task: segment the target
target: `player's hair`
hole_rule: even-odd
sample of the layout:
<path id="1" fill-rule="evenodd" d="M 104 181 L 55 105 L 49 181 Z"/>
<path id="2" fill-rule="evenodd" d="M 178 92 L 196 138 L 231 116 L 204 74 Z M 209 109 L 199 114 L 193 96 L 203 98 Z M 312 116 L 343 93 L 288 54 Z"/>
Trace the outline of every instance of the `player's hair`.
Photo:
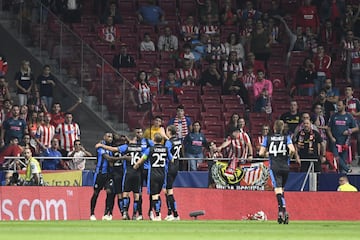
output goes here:
<path id="1" fill-rule="evenodd" d="M 131 140 L 135 139 L 136 135 L 135 132 L 130 132 L 130 134 L 129 132 L 127 136 L 129 140 Z"/>
<path id="2" fill-rule="evenodd" d="M 169 125 L 167 128 L 172 136 L 175 136 L 177 131 L 175 130 L 177 130 L 175 125 Z"/>
<path id="3" fill-rule="evenodd" d="M 276 120 L 274 123 L 274 132 L 276 133 L 280 133 L 280 135 L 283 131 L 284 127 L 284 122 L 281 120 Z"/>
<path id="4" fill-rule="evenodd" d="M 154 136 L 154 142 L 157 143 L 161 143 L 163 139 L 162 135 L 159 133 L 155 133 Z"/>

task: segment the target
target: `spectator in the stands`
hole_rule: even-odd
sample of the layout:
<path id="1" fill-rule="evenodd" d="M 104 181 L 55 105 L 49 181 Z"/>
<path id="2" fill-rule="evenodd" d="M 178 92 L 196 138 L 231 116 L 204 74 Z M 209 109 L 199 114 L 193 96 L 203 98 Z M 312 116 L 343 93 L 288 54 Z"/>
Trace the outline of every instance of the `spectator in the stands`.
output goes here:
<path id="1" fill-rule="evenodd" d="M 156 96 L 157 95 L 163 94 L 163 88 L 164 82 L 161 77 L 161 70 L 159 66 L 155 66 L 152 70 L 151 74 L 148 76 L 147 81 L 148 85 L 150 89 L 150 93 L 152 97 Z"/>
<path id="2" fill-rule="evenodd" d="M 248 52 L 247 54 L 247 58 L 246 65 L 252 65 L 253 67 L 253 72 L 256 73 L 257 73 L 258 70 L 264 70 L 265 68 L 264 62 L 259 60 L 257 60 L 256 61 L 255 56 L 253 52 Z"/>
<path id="3" fill-rule="evenodd" d="M 250 109 L 250 103 L 248 91 L 245 86 L 236 72 L 230 72 L 224 85 L 223 89 L 223 93 L 226 95 L 235 95 L 239 97 L 239 103 L 242 101 L 245 105 L 246 109 Z"/>
<path id="4" fill-rule="evenodd" d="M 163 10 L 160 7 L 156 5 L 156 1 L 154 0 L 148 0 L 145 5 L 140 5 L 138 10 L 137 13 L 138 19 L 140 23 L 155 26 L 160 24 L 164 22 L 165 20 L 165 14 Z"/>
<path id="5" fill-rule="evenodd" d="M 226 121 L 228 120 L 228 122 L 226 126 L 225 138 L 226 138 L 232 134 L 232 129 L 239 128 L 239 124 L 238 120 L 240 119 L 240 115 L 237 113 L 233 113 L 230 118 L 229 121 L 227 118 Z"/>
<path id="6" fill-rule="evenodd" d="M 271 106 L 271 101 L 273 90 L 273 86 L 271 81 L 267 79 L 265 79 L 265 75 L 264 70 L 258 70 L 257 75 L 257 80 L 254 84 L 253 86 L 254 100 L 255 98 L 254 111 L 257 112 L 265 112 L 269 113 Z"/>
<path id="7" fill-rule="evenodd" d="M 185 43 L 183 47 L 183 51 L 180 52 L 178 61 L 181 62 L 185 59 L 186 59 L 190 60 L 192 68 L 193 66 L 194 68 L 195 56 L 191 50 L 191 45 L 189 43 Z"/>
<path id="8" fill-rule="evenodd" d="M 330 78 L 331 74 L 330 70 L 332 63 L 332 59 L 327 53 L 326 55 L 324 47 L 325 46 L 319 45 L 317 49 L 317 54 L 314 56 L 313 61 L 315 69 L 317 73 L 317 78 L 315 81 L 315 93 L 319 93 L 319 92 L 323 85 L 326 78 Z"/>
<path id="9" fill-rule="evenodd" d="M 315 104 L 312 109 L 311 120 L 311 121 L 317 128 L 321 136 L 323 140 L 322 146 L 323 144 L 326 149 L 327 143 L 327 137 L 326 133 L 327 125 L 327 120 L 325 120 L 325 118 L 321 104 Z"/>
<path id="10" fill-rule="evenodd" d="M 221 42 L 221 39 L 219 34 L 215 34 L 212 36 L 211 43 L 208 44 L 207 51 L 207 59 L 210 60 L 214 60 L 218 62 L 219 64 L 223 61 L 227 59 L 226 50 L 224 43 Z"/>
<path id="11" fill-rule="evenodd" d="M 182 37 L 185 42 L 190 42 L 195 39 L 198 39 L 199 35 L 199 27 L 195 24 L 193 15 L 188 15 L 186 19 L 184 24 L 181 26 L 180 33 Z"/>
<path id="12" fill-rule="evenodd" d="M 232 2 L 232 0 L 224 0 L 222 10 L 221 8 L 220 15 L 220 21 L 222 25 L 235 25 L 237 22 L 237 15 L 236 11 L 233 7 Z"/>
<path id="13" fill-rule="evenodd" d="M 123 20 L 118 7 L 115 1 L 111 1 L 109 4 L 108 8 L 106 9 L 105 10 L 103 14 L 101 19 L 101 23 L 104 24 L 107 22 L 108 17 L 112 17 L 113 19 L 113 23 L 116 24 L 122 24 L 123 22 Z M 105 0 L 107 1 L 109 0 Z"/>
<path id="14" fill-rule="evenodd" d="M 286 123 L 289 129 L 288 132 L 289 134 L 293 134 L 296 128 L 300 122 L 301 120 L 301 113 L 299 112 L 298 105 L 296 100 L 291 100 L 290 103 L 290 111 L 284 113 L 280 116 L 280 120 L 284 121 L 284 123 Z"/>
<path id="15" fill-rule="evenodd" d="M 328 101 L 334 104 L 335 109 L 336 109 L 337 103 L 339 99 L 339 95 L 340 95 L 339 89 L 333 86 L 333 83 L 331 78 L 326 78 L 324 84 L 324 88 L 326 92 L 326 97 Z"/>
<path id="16" fill-rule="evenodd" d="M 86 150 L 84 146 L 83 147 L 80 140 L 75 140 L 74 145 L 74 150 L 68 153 L 68 157 L 72 157 L 74 158 L 69 161 L 69 168 L 72 170 L 85 170 L 86 160 L 84 157 L 90 157 L 93 155 L 88 151 Z"/>
<path id="17" fill-rule="evenodd" d="M 238 59 L 236 51 L 231 51 L 229 55 L 228 60 L 224 62 L 223 66 L 223 70 L 224 80 L 226 80 L 229 72 L 236 72 L 239 78 L 243 76 L 243 67 L 242 62 Z"/>
<path id="18" fill-rule="evenodd" d="M 353 8 L 352 4 L 347 4 L 346 7 L 345 13 L 341 20 L 341 26 L 343 30 L 352 30 L 354 29 L 354 25 L 360 13 L 360 4 L 359 2 L 356 10 L 354 9 Z"/>
<path id="19" fill-rule="evenodd" d="M 192 130 L 185 137 L 183 142 L 184 148 L 184 152 L 185 158 L 189 158 L 192 160 L 188 160 L 189 165 L 188 163 L 189 169 L 191 171 L 196 171 L 198 163 L 202 163 L 204 155 L 203 154 L 203 147 L 207 147 L 207 141 L 205 136 L 201 131 L 201 125 L 199 121 L 195 121 L 192 125 Z"/>
<path id="20" fill-rule="evenodd" d="M 182 83 L 181 81 L 176 79 L 176 73 L 174 69 L 170 69 L 167 73 L 167 79 L 165 80 L 164 87 L 164 94 L 173 96 L 174 101 L 177 102 L 178 100 L 177 96 L 182 94 Z"/>
<path id="21" fill-rule="evenodd" d="M 64 0 L 63 3 L 63 18 L 64 22 L 69 23 L 79 23 L 81 22 L 82 10 L 82 0 Z"/>
<path id="22" fill-rule="evenodd" d="M 203 24 L 207 22 L 208 21 L 208 17 L 210 14 L 210 21 L 213 23 L 217 23 L 219 20 L 219 12 L 217 3 L 213 0 L 205 0 L 205 3 L 199 6 L 199 14 L 200 22 Z"/>
<path id="23" fill-rule="evenodd" d="M 143 39 L 140 44 L 140 51 L 143 52 L 152 52 L 156 50 L 155 47 L 155 45 L 151 38 L 150 33 L 146 32 L 147 33 L 144 33 Z"/>
<path id="24" fill-rule="evenodd" d="M 316 73 L 314 64 L 311 60 L 310 58 L 305 58 L 302 65 L 297 70 L 294 82 L 293 90 L 292 91 L 296 89 L 296 95 L 301 96 L 313 96 L 314 94 L 314 86 L 317 79 L 317 73 Z"/>
<path id="25" fill-rule="evenodd" d="M 244 84 L 247 90 L 249 91 L 253 89 L 253 86 L 257 79 L 256 75 L 254 73 L 254 69 L 252 64 L 248 64 L 245 68 L 245 74 L 241 77 L 242 81 Z"/>
<path id="26" fill-rule="evenodd" d="M 338 36 L 337 32 L 333 27 L 333 25 L 330 19 L 327 19 L 325 22 L 324 27 L 321 28 L 320 37 L 320 42 L 326 46 L 332 47 L 333 46 L 338 43 Z"/>
<path id="27" fill-rule="evenodd" d="M 237 60 L 241 61 L 245 60 L 245 51 L 243 45 L 241 44 L 239 35 L 235 32 L 233 32 L 229 34 L 227 40 L 225 44 L 226 51 L 226 55 L 230 58 L 230 53 L 234 51 L 237 53 Z"/>
<path id="28" fill-rule="evenodd" d="M 256 26 L 251 36 L 250 45 L 251 52 L 253 52 L 255 56 L 256 60 L 264 61 L 265 67 L 267 67 L 267 62 L 271 55 L 271 48 L 270 46 L 272 42 L 272 40 L 269 33 L 265 30 L 263 22 L 259 19 L 256 23 Z"/>
<path id="29" fill-rule="evenodd" d="M 349 53 L 347 63 L 347 72 L 346 70 L 347 81 L 355 88 L 359 88 L 360 86 L 360 46 L 359 39 L 354 39 L 353 41 L 354 47 Z"/>
<path id="30" fill-rule="evenodd" d="M 27 134 L 24 134 L 23 138 L 20 143 L 20 147 L 21 145 L 23 149 L 28 148 L 30 149 L 34 157 L 39 155 L 39 150 L 40 150 L 36 143 L 36 142 L 32 136 L 30 134 L 26 133 Z"/>
<path id="31" fill-rule="evenodd" d="M 279 25 L 281 25 L 272 17 L 270 17 L 267 22 L 263 22 L 265 23 L 265 29 L 270 35 L 272 45 L 273 44 L 277 44 L 281 42 L 282 40 L 282 34 L 281 29 Z"/>
<path id="32" fill-rule="evenodd" d="M 207 52 L 206 52 L 208 44 L 209 44 L 210 40 L 209 35 L 204 33 L 201 33 L 199 39 L 195 39 L 191 41 L 192 49 L 192 53 L 194 54 L 196 63 L 197 62 L 199 62 L 202 60 L 206 59 L 206 56 Z"/>
<path id="33" fill-rule="evenodd" d="M 1 143 L 0 146 L 3 146 L 9 144 L 10 140 L 14 137 L 18 139 L 22 139 L 23 135 L 28 132 L 26 121 L 20 118 L 20 109 L 18 105 L 13 105 L 11 109 L 11 116 L 3 122 L 1 132 L 1 140 L 0 138 Z"/>
<path id="34" fill-rule="evenodd" d="M 109 16 L 106 20 L 106 23 L 98 28 L 98 36 L 100 41 L 106 43 L 108 43 L 114 49 L 116 44 L 120 43 L 120 29 L 118 25 L 114 23 L 114 21 L 113 17 Z"/>
<path id="35" fill-rule="evenodd" d="M 192 130 L 192 122 L 190 117 L 185 115 L 185 108 L 183 105 L 179 105 L 176 109 L 176 116 L 173 118 L 169 120 L 168 127 L 169 125 L 173 125 L 175 126 L 177 130 L 176 131 L 177 137 L 182 140 L 183 140 L 188 133 Z"/>
<path id="36" fill-rule="evenodd" d="M 326 96 L 326 91 L 323 87 L 323 89 L 321 89 L 315 100 L 315 102 L 313 105 L 313 109 L 317 104 L 320 105 L 322 108 L 322 112 L 324 116 L 326 125 L 331 115 L 335 112 L 335 108 L 333 103 L 329 101 L 328 100 Z"/>
<path id="37" fill-rule="evenodd" d="M 35 91 L 37 99 L 40 99 L 41 103 L 48 109 L 52 106 L 53 98 L 53 91 L 56 84 L 55 83 L 56 77 L 51 73 L 51 69 L 50 65 L 44 65 L 42 74 L 38 76 L 35 86 Z"/>
<path id="38" fill-rule="evenodd" d="M 35 140 L 40 147 L 41 149 L 45 149 L 51 146 L 51 140 L 54 138 L 55 134 L 55 128 L 51 123 L 51 115 L 50 113 L 46 113 L 44 117 L 44 123 L 39 125 L 36 132 L 35 136 Z"/>
<path id="39" fill-rule="evenodd" d="M 8 168 L 14 165 L 12 163 L 14 160 L 7 159 L 9 160 L 5 160 L 5 157 L 20 157 L 23 150 L 24 149 L 20 146 L 19 145 L 19 141 L 17 137 L 12 137 L 10 140 L 9 144 L 4 148 L 1 149 L 0 154 L 0 170 L 1 168 L 6 169 L 10 169 Z"/>
<path id="40" fill-rule="evenodd" d="M 0 76 L 0 102 L 3 102 L 5 98 L 6 99 L 10 99 L 11 97 L 8 85 L 8 82 L 6 80 L 4 75 Z"/>
<path id="41" fill-rule="evenodd" d="M 178 40 L 177 36 L 172 33 L 172 30 L 170 26 L 166 26 L 164 29 L 164 33 L 159 37 L 157 46 L 159 51 L 164 51 L 168 52 L 177 51 L 178 49 Z"/>
<path id="42" fill-rule="evenodd" d="M 205 33 L 211 36 L 215 34 L 220 34 L 220 28 L 217 22 L 213 22 L 212 19 L 212 15 L 210 14 L 208 14 L 206 18 L 206 22 L 202 23 L 200 28 L 200 32 L 203 33 Z"/>
<path id="43" fill-rule="evenodd" d="M 176 72 L 176 79 L 182 83 L 182 86 L 194 86 L 200 84 L 198 83 L 199 79 L 199 75 L 196 69 L 191 67 L 191 63 L 190 60 L 186 59 L 184 59 L 182 68 L 178 69 Z"/>
<path id="44" fill-rule="evenodd" d="M 0 76 L 5 76 L 7 74 L 8 68 L 8 63 L 6 59 L 6 57 L 1 54 L 0 55 Z"/>
<path id="45" fill-rule="evenodd" d="M 64 123 L 65 119 L 65 113 L 61 111 L 61 105 L 59 102 L 55 102 L 52 106 L 51 120 L 50 123 L 56 128 L 60 123 Z M 82 103 L 82 99 L 80 97 L 77 102 L 69 108 L 66 112 L 72 112 Z M 40 115 L 41 114 L 38 114 L 38 118 Z"/>
<path id="46" fill-rule="evenodd" d="M 294 26 L 301 26 L 304 30 L 307 26 L 311 28 L 315 34 L 318 34 L 320 29 L 320 22 L 319 17 L 316 6 L 312 5 L 312 1 L 310 0 L 304 0 L 303 2 L 303 6 L 299 7 L 296 14 L 294 21 Z"/>
<path id="47" fill-rule="evenodd" d="M 34 77 L 30 67 L 30 62 L 26 60 L 23 60 L 20 67 L 20 71 L 18 71 L 15 75 L 15 84 L 17 88 L 17 93 L 19 101 L 19 105 L 26 105 L 27 103 L 28 97 L 31 93 L 34 82 Z"/>
<path id="48" fill-rule="evenodd" d="M 216 61 L 210 61 L 208 66 L 206 70 L 201 73 L 200 81 L 200 85 L 202 86 L 206 86 L 215 87 L 222 86 L 222 80 L 221 71 L 217 68 L 217 64 Z"/>
<path id="49" fill-rule="evenodd" d="M 45 157 L 54 157 L 53 159 L 49 158 L 50 159 L 44 159 L 42 162 L 42 169 L 45 170 L 56 170 L 61 169 L 60 163 L 62 155 L 60 151 L 59 150 L 59 141 L 57 138 L 53 138 L 51 141 L 51 146 L 43 151 L 42 156 Z"/>
<path id="50" fill-rule="evenodd" d="M 74 148 L 73 144 L 76 139 L 80 139 L 80 128 L 78 124 L 74 122 L 73 118 L 73 114 L 69 112 L 65 113 L 65 119 L 64 123 L 61 123 L 56 127 L 55 132 L 56 133 L 55 137 L 58 137 L 60 140 L 60 147 L 62 152 L 64 156 L 68 156 L 67 155 L 68 152 L 73 150 Z"/>
<path id="51" fill-rule="evenodd" d="M 240 35 L 241 43 L 243 46 L 247 46 L 251 38 L 252 33 L 254 30 L 254 22 L 252 18 L 248 18 L 245 23 L 246 24 L 240 25 L 240 29 L 239 33 Z"/>
<path id="52" fill-rule="evenodd" d="M 119 70 L 122 68 L 135 67 L 136 67 L 136 65 L 134 57 L 127 53 L 127 45 L 122 43 L 119 54 L 115 55 L 113 59 L 113 67 Z"/>
<path id="53" fill-rule="evenodd" d="M 268 124 L 264 124 L 261 129 L 261 135 L 256 137 L 254 140 L 254 143 L 256 152 L 256 156 L 259 157 L 261 157 L 258 155 L 261 146 L 264 140 L 267 136 L 271 134 L 270 126 Z"/>
<path id="54" fill-rule="evenodd" d="M 139 71 L 137 76 L 137 80 L 133 87 L 132 91 L 130 93 L 130 99 L 135 107 L 136 106 L 137 106 L 137 110 L 140 111 L 146 111 L 151 109 L 151 97 L 150 88 L 147 81 L 147 74 L 145 71 L 141 70 L 142 71 Z"/>
<path id="55" fill-rule="evenodd" d="M 250 18 L 254 20 L 255 21 L 259 20 L 261 16 L 261 12 L 255 9 L 252 1 L 246 1 L 244 8 L 237 11 L 238 17 L 241 21 L 246 22 L 246 20 Z"/>
<path id="56" fill-rule="evenodd" d="M 268 9 L 267 13 L 269 16 L 270 17 L 278 15 L 279 16 L 284 16 L 284 10 L 280 7 L 279 0 L 273 0 L 271 1 L 271 5 L 270 9 Z"/>

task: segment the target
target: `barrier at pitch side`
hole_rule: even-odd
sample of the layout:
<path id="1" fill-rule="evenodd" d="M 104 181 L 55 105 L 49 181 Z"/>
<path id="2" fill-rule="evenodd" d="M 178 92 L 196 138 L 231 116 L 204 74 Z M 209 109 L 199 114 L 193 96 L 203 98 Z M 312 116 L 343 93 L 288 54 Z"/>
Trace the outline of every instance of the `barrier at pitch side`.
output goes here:
<path id="1" fill-rule="evenodd" d="M 85 220 L 89 219 L 90 211 L 90 199 L 93 191 L 92 187 L 0 187 L 0 220 L 77 220 L 81 219 Z M 175 197 L 181 219 L 185 220 L 190 219 L 189 213 L 195 210 L 205 210 L 205 215 L 200 217 L 200 219 L 209 220 L 240 220 L 249 213 L 254 213 L 261 210 L 265 212 L 269 220 L 275 220 L 277 216 L 277 203 L 273 192 L 269 191 L 243 191 L 208 189 L 182 188 L 175 188 Z M 285 196 L 288 210 L 291 215 L 291 220 L 360 220 L 360 210 L 359 193 L 323 192 L 287 192 Z M 97 218 L 101 219 L 104 211 L 105 201 L 105 192 L 102 191 L 97 202 L 96 213 Z M 162 194 L 162 217 L 166 216 L 167 211 L 164 197 Z M 146 213 L 148 209 L 148 197 L 144 196 L 143 212 Z M 120 219 L 119 209 L 115 203 L 114 215 L 114 219 Z M 133 209 L 130 207 L 130 215 Z M 144 219 L 148 219 L 146 215 Z"/>

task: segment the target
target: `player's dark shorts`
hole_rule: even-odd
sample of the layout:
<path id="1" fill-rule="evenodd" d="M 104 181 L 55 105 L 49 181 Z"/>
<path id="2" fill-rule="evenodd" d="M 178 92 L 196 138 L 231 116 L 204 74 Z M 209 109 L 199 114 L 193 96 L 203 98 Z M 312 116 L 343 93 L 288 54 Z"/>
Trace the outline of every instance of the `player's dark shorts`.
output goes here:
<path id="1" fill-rule="evenodd" d="M 160 194 L 161 191 L 164 185 L 165 176 L 164 175 L 156 174 L 151 174 L 150 179 L 150 195 L 159 194 Z"/>
<path id="2" fill-rule="evenodd" d="M 128 192 L 139 193 L 140 191 L 140 190 L 141 172 L 129 172 L 124 174 L 124 178 L 123 182 L 124 182 L 123 188 L 123 192 Z"/>
<path id="3" fill-rule="evenodd" d="M 113 175 L 114 187 L 114 192 L 115 194 L 119 194 L 123 192 L 122 185 L 123 187 L 123 171 L 122 167 L 120 168 L 114 168 L 114 170 L 112 174 Z"/>
<path id="4" fill-rule="evenodd" d="M 103 190 L 101 189 L 109 190 L 113 190 L 113 182 L 112 175 L 107 173 L 103 174 L 99 173 L 96 173 L 95 176 L 94 190 Z"/>
<path id="5" fill-rule="evenodd" d="M 273 168 L 270 170 L 270 174 L 273 186 L 275 187 L 273 188 L 280 188 L 284 187 L 287 181 L 289 173 L 289 169 L 281 169 Z"/>
<path id="6" fill-rule="evenodd" d="M 179 168 L 175 166 L 173 166 L 169 167 L 169 168 L 166 180 L 166 189 L 171 189 L 173 188 L 173 184 L 175 180 L 178 173 L 178 170 Z"/>

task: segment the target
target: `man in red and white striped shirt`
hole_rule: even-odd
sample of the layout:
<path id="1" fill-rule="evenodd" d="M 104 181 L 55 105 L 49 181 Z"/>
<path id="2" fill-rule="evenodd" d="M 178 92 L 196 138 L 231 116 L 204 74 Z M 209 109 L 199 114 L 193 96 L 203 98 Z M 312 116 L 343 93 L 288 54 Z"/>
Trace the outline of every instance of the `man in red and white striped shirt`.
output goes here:
<path id="1" fill-rule="evenodd" d="M 45 116 L 44 120 L 44 124 L 38 126 L 35 137 L 37 142 L 40 146 L 42 149 L 46 149 L 50 147 L 51 147 L 51 142 L 53 138 L 55 135 L 55 127 L 50 123 L 51 121 L 51 114 L 49 113 L 48 112 Z"/>
<path id="2" fill-rule="evenodd" d="M 253 154 L 253 150 L 250 138 L 248 134 L 246 132 L 242 131 L 238 128 L 234 128 L 231 130 L 232 134 L 226 140 L 219 148 L 218 151 L 221 151 L 222 149 L 226 149 L 227 154 L 225 156 L 232 159 L 228 167 L 229 169 L 234 171 L 236 169 L 238 161 L 251 161 L 252 159 Z"/>
<path id="3" fill-rule="evenodd" d="M 183 64 L 183 68 L 181 68 L 176 71 L 176 79 L 182 82 L 182 86 L 195 86 L 197 83 L 199 78 L 199 74 L 198 73 L 195 69 L 191 67 L 191 63 L 189 59 L 184 59 Z"/>
<path id="4" fill-rule="evenodd" d="M 56 127 L 56 134 L 59 136 L 61 149 L 62 149 L 67 152 L 73 151 L 74 149 L 74 141 L 80 139 L 80 129 L 78 125 L 78 124 L 73 122 L 73 117 L 71 113 L 66 113 L 65 116 L 65 122 L 60 124 Z"/>

